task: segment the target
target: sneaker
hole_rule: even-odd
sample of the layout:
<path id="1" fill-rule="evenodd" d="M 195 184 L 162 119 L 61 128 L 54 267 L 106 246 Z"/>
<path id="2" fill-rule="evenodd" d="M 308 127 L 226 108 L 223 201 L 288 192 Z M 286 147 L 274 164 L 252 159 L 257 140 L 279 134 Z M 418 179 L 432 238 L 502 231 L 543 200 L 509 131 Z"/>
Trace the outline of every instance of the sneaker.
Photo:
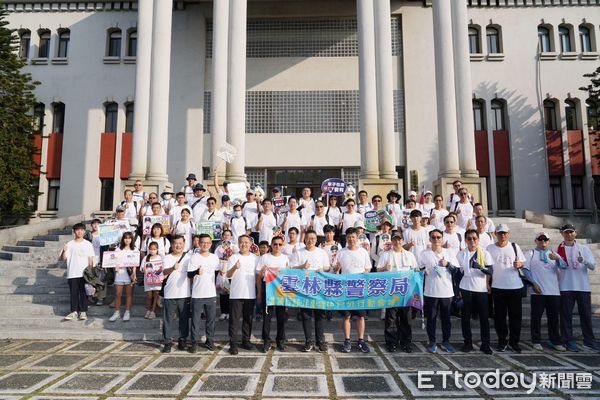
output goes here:
<path id="1" fill-rule="evenodd" d="M 578 346 L 575 341 L 568 341 L 565 346 L 568 351 L 573 352 L 581 352 L 581 350 Z"/>
<path id="2" fill-rule="evenodd" d="M 186 349 L 186 340 L 180 338 L 178 341 L 178 350 L 183 351 Z"/>
<path id="3" fill-rule="evenodd" d="M 86 320 L 88 319 L 87 314 L 86 312 L 80 312 L 78 318 L 80 320 Z"/>
<path id="4" fill-rule="evenodd" d="M 163 348 L 162 351 L 164 353 L 171 353 L 172 349 L 172 344 L 170 343 L 165 343 Z"/>
<path id="5" fill-rule="evenodd" d="M 211 341 L 207 341 L 204 343 L 204 347 L 210 351 L 214 351 L 214 343 Z"/>
<path id="6" fill-rule="evenodd" d="M 198 350 L 198 346 L 196 342 L 192 342 L 192 343 L 188 350 L 192 354 L 197 352 Z"/>
<path id="7" fill-rule="evenodd" d="M 381 321 L 385 320 L 385 318 L 386 310 L 384 309 L 381 310 L 380 320 L 383 320 Z"/>
<path id="8" fill-rule="evenodd" d="M 223 313 L 218 317 L 219 322 L 220 321 L 224 321 L 223 320 L 227 319 L 227 314 Z"/>
<path id="9" fill-rule="evenodd" d="M 426 350 L 430 353 L 436 353 L 437 351 L 437 347 L 436 343 L 430 343 L 426 346 Z"/>
<path id="10" fill-rule="evenodd" d="M 386 348 L 388 352 L 392 353 L 396 352 L 397 348 L 395 345 L 391 344 L 386 344 Z"/>
<path id="11" fill-rule="evenodd" d="M 583 347 L 589 350 L 597 352 L 600 352 L 600 345 L 598 342 L 594 341 L 584 341 L 583 343 Z"/>
<path id="12" fill-rule="evenodd" d="M 228 320 L 229 320 L 229 316 L 231 315 L 227 314 L 224 314 L 226 315 L 225 319 Z"/>
<path id="13" fill-rule="evenodd" d="M 150 311 L 151 310 L 147 310 L 145 314 L 144 319 L 149 319 Z"/>
<path id="14" fill-rule="evenodd" d="M 507 343 L 498 343 L 497 348 L 496 346 L 496 351 L 499 352 L 505 352 L 507 348 Z"/>
<path id="15" fill-rule="evenodd" d="M 282 342 L 278 343 L 277 343 L 276 347 L 278 351 L 283 352 L 287 351 L 286 350 L 286 347 L 284 343 Z"/>
<path id="16" fill-rule="evenodd" d="M 343 353 L 349 353 L 351 350 L 351 343 L 349 339 L 345 339 L 341 351 Z"/>
<path id="17" fill-rule="evenodd" d="M 103 306 L 104 304 L 103 300 L 101 299 L 100 299 L 94 304 L 97 306 Z"/>
<path id="18" fill-rule="evenodd" d="M 492 350 L 489 344 L 487 343 L 482 343 L 482 345 L 480 347 L 480 351 L 481 351 L 485 354 L 489 355 L 493 354 Z"/>
<path id="19" fill-rule="evenodd" d="M 466 342 L 462 347 L 462 352 L 468 353 L 473 351 L 474 350 L 473 346 L 471 342 Z"/>
<path id="20" fill-rule="evenodd" d="M 129 321 L 131 316 L 130 317 L 130 312 L 131 311 L 127 310 L 124 312 L 123 321 Z"/>
<path id="21" fill-rule="evenodd" d="M 443 342 L 440 346 L 440 348 L 444 351 L 448 353 L 454 353 L 455 351 L 454 347 L 448 342 Z"/>
<path id="22" fill-rule="evenodd" d="M 534 343 L 532 347 L 533 347 L 534 350 L 543 351 L 543 346 L 539 343 Z"/>
<path id="23" fill-rule="evenodd" d="M 562 352 L 566 351 L 566 347 L 564 345 L 560 344 L 555 344 L 551 342 L 549 342 L 548 345 L 553 349 L 556 351 Z"/>
<path id="24" fill-rule="evenodd" d="M 242 342 L 241 346 L 239 346 L 243 349 L 248 350 L 253 350 L 254 348 L 254 346 L 249 342 Z"/>
<path id="25" fill-rule="evenodd" d="M 78 313 L 76 312 L 72 312 L 70 313 L 64 317 L 65 322 L 66 321 L 70 321 L 78 318 Z"/>
<path id="26" fill-rule="evenodd" d="M 314 349 L 314 345 L 310 342 L 306 342 L 304 346 L 301 351 L 304 352 L 309 352 L 313 350 Z"/>
<path id="27" fill-rule="evenodd" d="M 521 353 L 522 350 L 518 344 L 509 344 L 508 347 L 508 349 L 516 353 Z"/>
<path id="28" fill-rule="evenodd" d="M 267 353 L 270 349 L 271 345 L 270 342 L 264 342 L 262 346 L 260 347 L 260 351 L 263 353 Z"/>
<path id="29" fill-rule="evenodd" d="M 366 353 L 370 353 L 371 350 L 370 349 L 367 342 L 366 343 L 363 339 L 359 339 L 358 343 L 358 347 L 361 352 Z"/>
<path id="30" fill-rule="evenodd" d="M 322 353 L 326 353 L 328 350 L 328 345 L 325 343 L 321 343 L 317 345 L 318 352 Z"/>
<path id="31" fill-rule="evenodd" d="M 120 313 L 119 311 L 115 311 L 111 317 L 109 319 L 110 322 L 114 322 L 120 318 Z"/>
<path id="32" fill-rule="evenodd" d="M 237 355 L 238 353 L 238 346 L 235 344 L 230 344 L 230 346 L 229 351 L 230 355 Z"/>
<path id="33" fill-rule="evenodd" d="M 155 312 L 151 311 L 149 314 L 148 319 L 151 320 L 155 319 L 156 317 L 156 316 Z"/>
<path id="34" fill-rule="evenodd" d="M 410 343 L 406 344 L 401 346 L 404 352 L 407 353 L 412 353 L 413 351 L 412 344 Z"/>

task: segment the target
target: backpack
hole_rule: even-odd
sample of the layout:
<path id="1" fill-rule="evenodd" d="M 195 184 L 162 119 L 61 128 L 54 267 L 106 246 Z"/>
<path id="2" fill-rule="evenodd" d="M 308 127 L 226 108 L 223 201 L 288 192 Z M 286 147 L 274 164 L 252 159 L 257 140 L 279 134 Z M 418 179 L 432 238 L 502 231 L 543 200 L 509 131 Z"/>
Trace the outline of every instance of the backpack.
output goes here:
<path id="1" fill-rule="evenodd" d="M 140 214 L 139 213 L 138 205 L 137 201 L 133 200 L 134 207 L 136 211 L 136 215 Z M 122 205 L 120 206 L 124 206 L 127 203 L 123 200 L 120 204 Z"/>
<path id="2" fill-rule="evenodd" d="M 522 292 L 522 297 L 527 297 L 527 286 L 533 286 L 533 284 L 525 275 L 523 268 L 521 268 L 517 270 L 519 275 L 519 277 L 522 281 L 523 285 Z M 515 255 L 515 262 L 518 258 L 518 255 L 516 245 L 514 242 L 511 242 L 512 247 Z"/>

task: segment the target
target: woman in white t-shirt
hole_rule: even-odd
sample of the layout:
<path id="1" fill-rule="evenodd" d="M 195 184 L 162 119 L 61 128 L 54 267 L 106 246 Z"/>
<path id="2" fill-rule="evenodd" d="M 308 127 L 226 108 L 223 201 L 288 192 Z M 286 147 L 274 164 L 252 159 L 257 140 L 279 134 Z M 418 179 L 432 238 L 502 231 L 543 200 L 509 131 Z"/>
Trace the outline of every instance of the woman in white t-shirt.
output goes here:
<path id="1" fill-rule="evenodd" d="M 144 318 L 149 319 L 155 319 L 156 316 L 155 312 L 161 287 L 164 277 L 162 273 L 163 269 L 163 259 L 159 252 L 159 244 L 153 241 L 148 246 L 148 255 L 143 258 L 140 268 L 144 276 L 144 288 L 146 295 L 146 313 Z"/>
<path id="2" fill-rule="evenodd" d="M 141 249 L 141 257 L 143 258 L 148 252 L 148 246 L 152 243 L 156 243 L 158 247 L 158 255 L 164 256 L 170 252 L 170 243 L 168 239 L 163 236 L 163 226 L 159 223 L 154 223 L 151 229 L 151 234 L 144 239 Z"/>
<path id="3" fill-rule="evenodd" d="M 184 252 L 186 252 L 192 248 L 192 237 L 195 231 L 195 226 L 194 222 L 190 219 L 191 215 L 190 211 L 186 208 L 181 210 L 181 219 L 175 223 L 171 230 L 171 235 L 180 235 L 184 237 Z"/>
<path id="4" fill-rule="evenodd" d="M 121 317 L 120 312 L 121 300 L 123 292 L 123 288 L 125 288 L 126 306 L 126 310 L 123 316 L 123 321 L 129 321 L 130 317 L 130 313 L 133 303 L 133 286 L 136 281 L 136 267 L 128 268 L 117 266 L 115 269 L 115 278 L 114 282 L 115 290 L 115 310 L 109 321 L 113 322 Z M 133 233 L 129 232 L 125 232 L 122 236 L 119 247 L 115 250 L 118 252 L 139 252 L 139 249 L 135 246 L 134 241 Z"/>

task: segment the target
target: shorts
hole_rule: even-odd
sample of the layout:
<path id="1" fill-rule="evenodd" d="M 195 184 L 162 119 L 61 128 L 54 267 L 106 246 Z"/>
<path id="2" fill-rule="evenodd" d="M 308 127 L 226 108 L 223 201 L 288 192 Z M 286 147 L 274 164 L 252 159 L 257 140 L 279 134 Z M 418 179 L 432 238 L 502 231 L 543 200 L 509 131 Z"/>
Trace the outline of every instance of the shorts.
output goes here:
<path id="1" fill-rule="evenodd" d="M 366 315 L 366 310 L 344 310 L 343 313 L 344 317 L 352 317 L 350 316 L 365 317 Z"/>
<path id="2" fill-rule="evenodd" d="M 160 291 L 162 287 L 162 285 L 152 285 L 146 286 L 145 284 L 144 289 L 145 292 L 156 291 Z"/>
<path id="3" fill-rule="evenodd" d="M 114 284 L 116 286 L 126 286 L 131 285 L 133 284 L 130 279 L 130 281 L 129 282 L 123 281 L 115 281 Z"/>

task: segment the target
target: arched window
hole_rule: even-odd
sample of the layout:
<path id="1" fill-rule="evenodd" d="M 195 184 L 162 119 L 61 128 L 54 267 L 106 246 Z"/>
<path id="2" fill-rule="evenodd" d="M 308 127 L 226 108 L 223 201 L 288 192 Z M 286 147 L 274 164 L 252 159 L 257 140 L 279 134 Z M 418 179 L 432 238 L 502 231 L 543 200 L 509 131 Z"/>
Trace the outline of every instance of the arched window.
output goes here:
<path id="1" fill-rule="evenodd" d="M 137 30 L 133 29 L 132 29 L 128 31 L 127 46 L 127 56 L 130 57 L 136 57 L 137 51 Z"/>
<path id="2" fill-rule="evenodd" d="M 559 130 L 559 126 L 556 111 L 556 105 L 554 101 L 550 100 L 545 100 L 543 104 L 544 106 L 544 122 L 546 131 L 555 131 Z"/>
<path id="3" fill-rule="evenodd" d="M 593 51 L 592 49 L 591 32 L 590 28 L 586 26 L 580 24 L 579 29 L 581 51 L 584 53 Z"/>
<path id="4" fill-rule="evenodd" d="M 43 130 L 44 124 L 45 110 L 45 106 L 43 103 L 39 103 L 34 106 L 33 113 L 34 118 L 33 125 L 33 132 L 36 134 L 41 134 Z"/>
<path id="5" fill-rule="evenodd" d="M 552 52 L 551 31 L 549 27 L 540 25 L 538 28 L 539 51 L 543 53 L 546 52 Z"/>
<path id="6" fill-rule="evenodd" d="M 500 30 L 495 27 L 490 26 L 486 28 L 486 38 L 488 54 L 492 54 L 501 53 L 500 44 Z"/>
<path id="7" fill-rule="evenodd" d="M 61 102 L 51 104 L 53 107 L 53 126 L 52 133 L 64 133 L 65 108 L 65 104 Z"/>
<path id="8" fill-rule="evenodd" d="M 114 102 L 110 102 L 105 104 L 105 117 L 106 115 L 105 123 L 105 127 L 104 132 L 111 133 L 117 133 L 118 108 L 118 104 Z"/>
<path id="9" fill-rule="evenodd" d="M 60 58 L 67 58 L 68 56 L 68 50 L 70 38 L 70 30 L 68 29 L 62 29 L 58 31 L 58 42 L 57 57 Z"/>
<path id="10" fill-rule="evenodd" d="M 484 117 L 485 109 L 483 101 L 478 99 L 474 99 L 472 103 L 473 104 L 473 108 L 474 130 L 477 131 L 481 131 L 486 130 Z"/>
<path id="11" fill-rule="evenodd" d="M 40 30 L 38 34 L 39 34 L 38 58 L 48 58 L 49 56 L 51 36 L 51 32 L 48 30 Z"/>
<path id="12" fill-rule="evenodd" d="M 107 56 L 112 57 L 121 57 L 121 30 L 117 28 L 113 28 L 108 30 L 107 54 Z"/>
<path id="13" fill-rule="evenodd" d="M 559 33 L 560 46 L 562 54 L 563 53 L 572 52 L 571 37 L 571 32 L 568 26 L 564 25 L 560 25 L 558 29 Z"/>
<path id="14" fill-rule="evenodd" d="M 133 102 L 129 102 L 125 104 L 125 132 L 129 132 L 129 133 L 133 132 L 134 126 L 134 104 Z"/>
<path id="15" fill-rule="evenodd" d="M 577 113 L 577 107 L 575 101 L 571 100 L 565 100 L 565 112 L 566 124 L 567 130 L 576 130 L 580 128 L 578 128 Z"/>
<path id="16" fill-rule="evenodd" d="M 471 55 L 472 54 L 477 54 L 481 53 L 480 44 L 479 31 L 476 27 L 470 26 L 468 30 L 469 50 Z"/>
<path id="17" fill-rule="evenodd" d="M 31 32 L 28 30 L 21 30 L 19 33 L 19 56 L 20 58 L 25 60 L 29 58 L 29 51 L 31 40 Z"/>
<path id="18" fill-rule="evenodd" d="M 491 101 L 492 116 L 493 120 L 490 122 L 494 125 L 492 127 L 494 131 L 505 131 L 506 128 L 505 104 L 502 100 L 496 99 Z"/>

